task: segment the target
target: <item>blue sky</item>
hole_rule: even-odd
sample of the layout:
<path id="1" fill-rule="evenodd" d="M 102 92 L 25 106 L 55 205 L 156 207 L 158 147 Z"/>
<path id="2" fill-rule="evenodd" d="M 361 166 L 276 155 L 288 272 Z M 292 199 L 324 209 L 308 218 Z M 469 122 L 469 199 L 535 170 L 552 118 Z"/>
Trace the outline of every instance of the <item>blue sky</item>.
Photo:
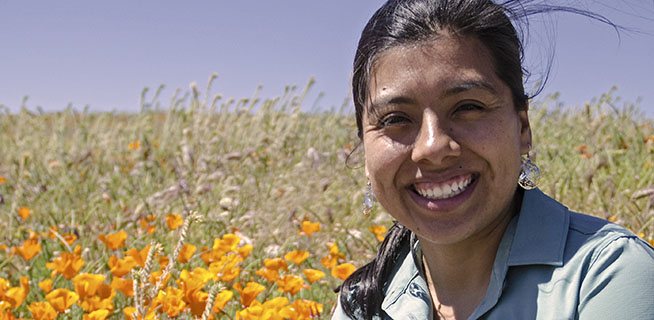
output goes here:
<path id="1" fill-rule="evenodd" d="M 92 111 L 137 111 L 142 88 L 166 85 L 160 100 L 165 107 L 176 88 L 187 90 L 190 83 L 195 81 L 203 89 L 211 73 L 218 73 L 212 92 L 235 98 L 250 97 L 259 84 L 264 85 L 259 97 L 280 97 L 286 85 L 305 86 L 312 75 L 317 80 L 306 105 L 311 105 L 320 91 L 325 93 L 318 106 L 325 109 L 341 105 L 348 95 L 351 65 L 358 36 L 367 20 L 383 0 L 352 0 L 311 1 L 301 0 L 258 1 L 248 0 L 239 1 L 205 0 L 190 1 L 144 0 L 84 1 L 80 0 L 36 1 L 0 0 L 0 102 L 13 111 L 18 110 L 25 95 L 29 96 L 26 106 L 33 111 L 38 105 L 47 111 L 63 110 L 70 102 L 78 111 L 88 105 Z M 560 100 L 567 105 L 578 105 L 602 94 L 614 85 L 620 86 L 617 93 L 625 102 L 640 99 L 639 107 L 654 117 L 654 2 L 625 0 L 616 5 L 613 1 L 599 1 L 587 8 L 606 14 L 616 22 L 639 32 L 623 32 L 619 39 L 610 27 L 579 16 L 564 14 L 554 16 L 555 36 L 555 61 L 550 79 L 544 93 L 560 92 Z M 551 38 L 533 37 L 527 52 L 528 65 L 537 74 L 543 70 Z M 532 34 L 542 33 L 544 24 L 532 19 Z"/>

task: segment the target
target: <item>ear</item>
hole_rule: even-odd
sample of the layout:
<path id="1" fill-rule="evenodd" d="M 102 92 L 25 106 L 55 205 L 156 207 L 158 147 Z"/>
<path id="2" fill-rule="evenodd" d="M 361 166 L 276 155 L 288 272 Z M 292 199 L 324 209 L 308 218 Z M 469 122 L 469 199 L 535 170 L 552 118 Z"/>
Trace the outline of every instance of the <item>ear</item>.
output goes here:
<path id="1" fill-rule="evenodd" d="M 368 170 L 367 163 L 364 159 L 364 166 L 365 176 L 368 180 L 369 178 L 369 172 Z"/>
<path id="2" fill-rule="evenodd" d="M 520 155 L 528 154 L 531 148 L 532 144 L 532 134 L 529 120 L 528 115 L 528 104 L 524 110 L 518 111 L 519 118 L 520 132 Z"/>

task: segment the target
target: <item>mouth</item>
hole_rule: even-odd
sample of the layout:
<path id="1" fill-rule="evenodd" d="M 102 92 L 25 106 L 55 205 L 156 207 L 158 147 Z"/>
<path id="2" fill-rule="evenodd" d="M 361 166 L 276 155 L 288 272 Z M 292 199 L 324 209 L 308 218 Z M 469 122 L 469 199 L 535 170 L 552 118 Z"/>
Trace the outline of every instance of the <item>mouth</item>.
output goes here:
<path id="1" fill-rule="evenodd" d="M 411 189 L 420 196 L 429 200 L 444 200 L 454 198 L 460 195 L 470 188 L 478 178 L 478 175 L 468 174 L 466 175 L 456 176 L 446 181 L 437 183 L 431 182 L 422 182 L 411 185 Z"/>

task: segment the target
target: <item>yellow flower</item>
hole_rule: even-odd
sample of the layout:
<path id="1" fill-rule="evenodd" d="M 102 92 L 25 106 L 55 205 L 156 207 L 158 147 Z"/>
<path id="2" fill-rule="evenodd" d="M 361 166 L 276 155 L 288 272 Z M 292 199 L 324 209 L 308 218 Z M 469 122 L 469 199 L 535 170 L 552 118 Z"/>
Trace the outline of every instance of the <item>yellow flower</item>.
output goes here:
<path id="1" fill-rule="evenodd" d="M 333 256 L 328 256 L 326 257 L 321 258 L 321 264 L 325 267 L 329 269 L 333 268 L 337 263 L 339 259 Z"/>
<path id="2" fill-rule="evenodd" d="M 303 289 L 307 287 L 304 282 L 302 278 L 292 275 L 285 275 L 280 279 L 276 281 L 279 287 L 279 291 L 282 292 L 289 293 L 293 296 Z"/>
<path id="3" fill-rule="evenodd" d="M 161 306 L 161 312 L 165 312 L 168 316 L 173 318 L 178 316 L 178 314 L 186 308 L 186 304 L 183 300 L 183 294 L 182 290 L 172 287 L 167 287 L 165 291 L 159 291 L 153 302 L 157 305 Z"/>
<path id="4" fill-rule="evenodd" d="M 81 256 L 81 246 L 78 244 L 75 248 L 73 253 L 65 252 L 61 253 L 60 257 L 53 259 L 53 262 L 46 263 L 46 268 L 53 270 L 53 275 L 59 273 L 63 275 L 66 279 L 70 280 L 78 273 L 81 268 L 85 263 Z M 56 310 L 57 307 L 53 305 Z"/>
<path id="5" fill-rule="evenodd" d="M 350 263 L 344 263 L 338 265 L 331 269 L 331 275 L 339 279 L 344 280 L 348 278 L 356 269 L 356 267 Z"/>
<path id="6" fill-rule="evenodd" d="M 111 234 L 107 235 L 101 234 L 97 238 L 104 243 L 110 250 L 114 250 L 125 247 L 125 241 L 127 237 L 127 233 L 125 231 L 121 230 L 121 231 Z"/>
<path id="7" fill-rule="evenodd" d="M 111 287 L 116 290 L 120 291 L 122 293 L 127 297 L 129 297 L 133 296 L 133 280 L 129 279 L 125 279 L 118 277 L 113 277 L 111 284 Z"/>
<path id="8" fill-rule="evenodd" d="M 319 318 L 323 310 L 323 305 L 314 301 L 301 299 L 300 300 L 296 300 L 282 311 L 281 315 L 288 319 L 301 320 L 307 319 Z"/>
<path id="9" fill-rule="evenodd" d="M 26 220 L 30 215 L 31 214 L 31 210 L 27 207 L 21 207 L 17 209 L 17 212 L 19 216 L 20 216 L 22 220 Z"/>
<path id="10" fill-rule="evenodd" d="M 37 234 L 32 234 L 28 240 L 24 241 L 22 245 L 14 248 L 15 252 L 22 257 L 27 261 L 31 260 L 35 256 L 43 249 L 39 241 Z"/>
<path id="11" fill-rule="evenodd" d="M 298 250 L 293 250 L 295 251 L 288 252 L 284 257 L 285 259 L 294 263 L 298 265 L 305 261 L 308 257 L 310 252 Z"/>
<path id="12" fill-rule="evenodd" d="M 314 222 L 307 221 L 303 221 L 301 225 L 301 227 L 302 231 L 298 234 L 306 234 L 307 236 L 319 231 L 320 229 L 320 223 L 318 222 L 312 223 Z"/>
<path id="13" fill-rule="evenodd" d="M 283 309 L 288 305 L 288 299 L 284 297 L 277 297 L 262 303 L 258 301 L 254 301 L 249 307 L 236 313 L 236 319 L 239 320 L 279 320 L 288 319 L 282 316 Z"/>
<path id="14" fill-rule="evenodd" d="M 387 231 L 386 227 L 380 225 L 377 225 L 369 227 L 369 231 L 374 234 L 379 242 L 381 242 L 384 240 L 384 236 L 383 236 Z"/>
<path id="15" fill-rule="evenodd" d="M 303 273 L 307 278 L 310 283 L 312 283 L 321 279 L 325 276 L 325 273 L 319 270 L 313 269 L 305 269 L 304 268 Z"/>
<path id="16" fill-rule="evenodd" d="M 229 282 L 235 279 L 240 273 L 240 268 L 238 264 L 244 260 L 240 255 L 236 254 L 227 254 L 229 255 L 222 256 L 219 260 L 214 262 L 209 265 L 209 271 L 214 274 L 220 279 L 226 282 Z"/>
<path id="17" fill-rule="evenodd" d="M 140 251 L 135 248 L 128 249 L 125 253 L 129 256 L 131 256 L 134 260 L 141 268 L 145 267 L 145 264 L 151 245 L 147 245 L 142 249 Z"/>
<path id="18" fill-rule="evenodd" d="M 6 178 L 2 176 L 0 176 L 0 185 L 5 183 L 6 182 Z"/>
<path id="19" fill-rule="evenodd" d="M 78 303 L 83 310 L 90 312 L 101 310 L 113 310 L 113 300 L 116 295 L 116 291 L 112 289 L 108 284 L 101 283 L 97 289 L 96 295 L 91 296 L 81 297 Z"/>
<path id="20" fill-rule="evenodd" d="M 88 314 L 84 314 L 83 316 L 83 320 L 105 320 L 108 316 L 110 313 L 110 311 L 105 309 L 101 309 L 92 312 Z"/>
<path id="21" fill-rule="evenodd" d="M 175 230 L 183 224 L 183 218 L 178 214 L 172 214 L 172 213 L 166 215 L 166 223 L 167 227 L 171 230 Z"/>
<path id="22" fill-rule="evenodd" d="M 53 283 L 52 279 L 46 279 L 44 280 L 39 282 L 38 284 L 39 288 L 45 292 L 50 292 L 52 289 Z"/>
<path id="23" fill-rule="evenodd" d="M 33 319 L 46 320 L 55 320 L 58 315 L 56 310 L 47 302 L 34 302 L 28 306 L 28 309 L 31 313 Z"/>
<path id="24" fill-rule="evenodd" d="M 197 249 L 194 245 L 190 244 L 184 244 L 182 247 L 180 252 L 178 256 L 178 261 L 181 263 L 187 263 L 191 258 Z"/>
<path id="25" fill-rule="evenodd" d="M 55 310 L 59 313 L 63 313 L 75 303 L 79 300 L 79 296 L 76 293 L 64 288 L 59 288 L 47 294 L 45 298 Z"/>
<path id="26" fill-rule="evenodd" d="M 239 292 L 240 296 L 240 300 L 243 307 L 249 307 L 251 303 L 255 300 L 256 296 L 258 295 L 266 289 L 264 286 L 258 283 L 251 281 L 247 283 L 245 289 L 238 283 L 234 284 L 234 288 Z"/>
<path id="27" fill-rule="evenodd" d="M 81 273 L 76 276 L 72 279 L 75 291 L 82 300 L 86 297 L 97 295 L 96 294 L 100 286 L 105 280 L 105 276 L 101 274 L 97 274 Z"/>
<path id="28" fill-rule="evenodd" d="M 218 314 L 219 313 L 224 309 L 227 303 L 231 300 L 234 295 L 233 291 L 229 290 L 222 290 L 221 292 L 216 295 L 216 297 L 212 310 L 213 312 Z"/>
<path id="29" fill-rule="evenodd" d="M 242 256 L 244 259 L 248 257 L 250 253 L 253 249 L 253 246 L 249 244 L 247 244 L 242 247 L 238 248 L 237 249 L 238 254 Z"/>

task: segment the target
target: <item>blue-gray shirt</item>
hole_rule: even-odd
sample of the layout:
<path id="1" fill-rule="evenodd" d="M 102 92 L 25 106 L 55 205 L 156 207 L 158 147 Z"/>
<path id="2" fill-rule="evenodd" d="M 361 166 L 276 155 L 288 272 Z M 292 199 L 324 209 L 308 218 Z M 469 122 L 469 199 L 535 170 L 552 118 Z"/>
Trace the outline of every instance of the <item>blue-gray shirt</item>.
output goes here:
<path id="1" fill-rule="evenodd" d="M 537 189 L 525 191 L 521 211 L 509 224 L 498 248 L 488 288 L 484 299 L 468 319 L 654 319 L 654 249 L 636 235 L 622 227 L 601 219 L 573 212 Z M 402 253 L 401 264 L 396 266 L 385 286 L 385 297 L 382 303 L 382 319 L 433 319 L 433 309 L 427 285 L 407 247 Z M 343 312 L 339 303 L 334 311 L 332 319 L 349 319 Z"/>

